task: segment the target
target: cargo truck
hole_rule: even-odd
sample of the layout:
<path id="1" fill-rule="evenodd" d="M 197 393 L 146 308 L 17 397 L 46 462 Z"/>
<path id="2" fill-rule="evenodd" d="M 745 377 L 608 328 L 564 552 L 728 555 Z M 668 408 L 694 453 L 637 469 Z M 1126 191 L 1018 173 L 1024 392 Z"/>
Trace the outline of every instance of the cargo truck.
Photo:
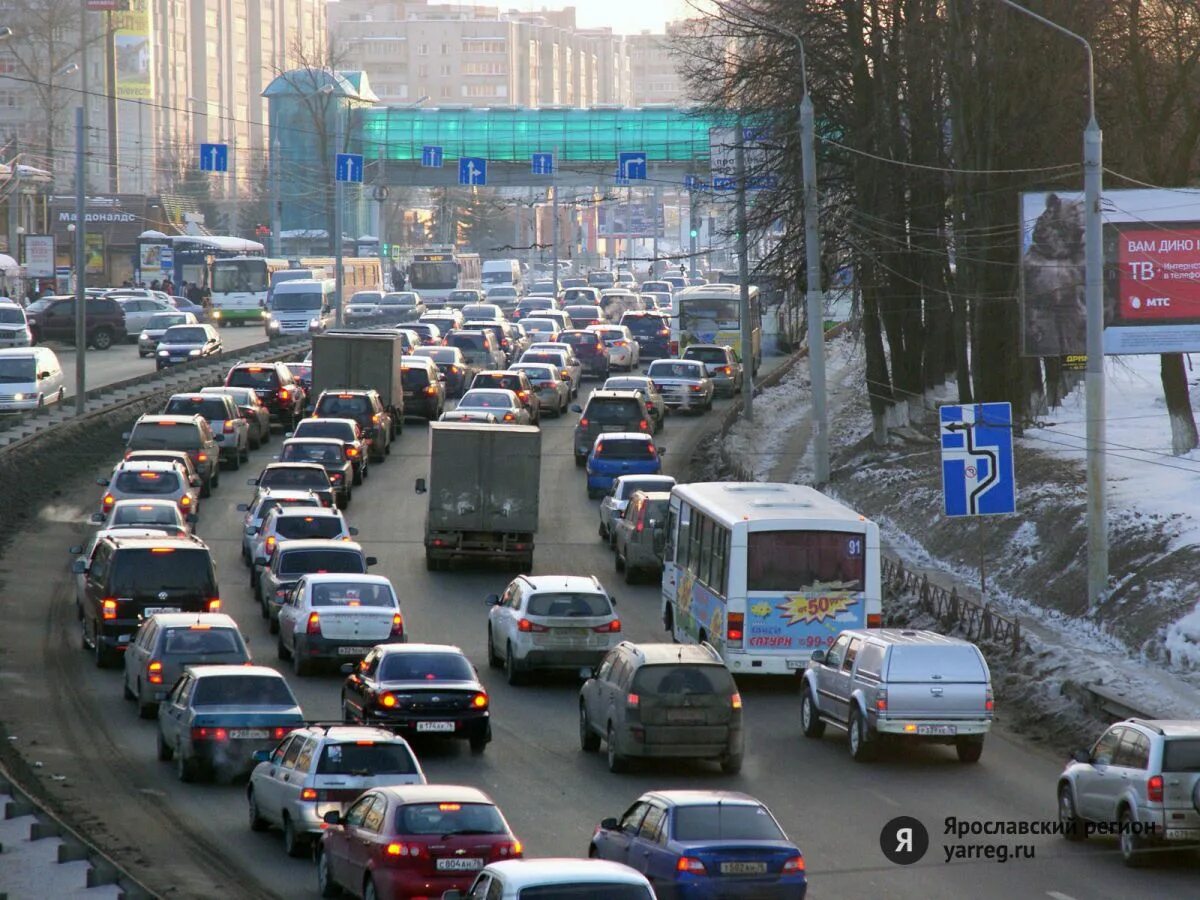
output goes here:
<path id="1" fill-rule="evenodd" d="M 416 481 L 417 494 L 428 493 L 428 509 L 424 540 L 428 570 L 446 569 L 452 559 L 483 559 L 507 562 L 518 571 L 531 572 L 539 506 L 541 433 L 537 427 L 467 423 L 435 423 L 430 425 L 430 469 L 428 486 L 423 478 Z"/>
<path id="2" fill-rule="evenodd" d="M 400 335 L 384 332 L 340 333 L 315 335 L 312 340 L 312 388 L 309 396 L 313 403 L 325 390 L 354 389 L 375 389 L 391 415 L 396 434 L 402 430 L 404 411 L 401 360 L 405 349 Z"/>

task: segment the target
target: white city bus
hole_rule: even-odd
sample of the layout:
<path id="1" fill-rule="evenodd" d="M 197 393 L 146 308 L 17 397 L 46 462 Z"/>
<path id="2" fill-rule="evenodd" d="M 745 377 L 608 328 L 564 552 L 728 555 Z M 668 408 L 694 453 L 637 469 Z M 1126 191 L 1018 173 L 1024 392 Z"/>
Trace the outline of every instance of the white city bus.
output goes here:
<path id="1" fill-rule="evenodd" d="M 272 276 L 275 272 L 287 269 L 289 265 L 286 259 L 274 259 L 261 256 L 237 256 L 212 259 L 209 281 L 213 306 L 212 318 L 220 325 L 237 324 L 261 324 L 263 312 L 266 307 Z"/>
<path id="2" fill-rule="evenodd" d="M 677 485 L 672 491 L 667 522 L 662 585 L 662 623 L 676 641 L 707 641 L 716 647 L 733 673 L 783 674 L 803 668 L 813 649 L 826 649 L 843 628 L 879 627 L 881 615 L 880 541 L 877 524 L 812 488 L 793 484 L 723 482 Z"/>

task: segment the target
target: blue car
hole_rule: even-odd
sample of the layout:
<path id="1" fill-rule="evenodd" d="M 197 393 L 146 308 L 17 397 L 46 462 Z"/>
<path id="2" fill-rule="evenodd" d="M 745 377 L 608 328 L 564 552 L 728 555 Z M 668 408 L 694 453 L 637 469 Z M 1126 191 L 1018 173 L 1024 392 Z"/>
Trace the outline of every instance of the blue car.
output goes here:
<path id="1" fill-rule="evenodd" d="M 642 872 L 651 882 L 658 897 L 676 900 L 804 900 L 807 886 L 804 859 L 799 849 L 788 838 L 768 809 L 755 798 L 740 792 L 688 790 L 651 791 L 641 796 L 621 817 L 604 819 L 593 835 L 588 855 L 625 864 Z"/>
<path id="2" fill-rule="evenodd" d="M 656 447 L 651 435 L 639 432 L 610 432 L 597 435 L 586 461 L 588 499 L 600 498 L 610 489 L 614 480 L 622 475 L 641 474 L 661 474 L 664 449 Z"/>

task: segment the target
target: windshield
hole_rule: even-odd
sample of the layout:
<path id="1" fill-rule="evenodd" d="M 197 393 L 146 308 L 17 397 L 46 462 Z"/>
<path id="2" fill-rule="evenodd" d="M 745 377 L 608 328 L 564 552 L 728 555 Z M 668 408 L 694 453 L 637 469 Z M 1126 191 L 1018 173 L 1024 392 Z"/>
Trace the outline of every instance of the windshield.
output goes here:
<path id="1" fill-rule="evenodd" d="M 228 412 L 226 405 L 222 400 L 207 398 L 181 398 L 177 397 L 171 399 L 164 410 L 164 414 L 179 415 L 198 415 L 210 420 L 225 419 Z"/>
<path id="2" fill-rule="evenodd" d="M 550 617 L 589 617 L 608 616 L 613 612 L 609 599 L 604 594 L 586 593 L 535 593 L 528 601 L 526 612 L 530 615 Z"/>
<path id="3" fill-rule="evenodd" d="M 359 395 L 324 394 L 319 401 L 314 414 L 318 416 L 334 418 L 353 418 L 370 415 L 372 411 L 372 404 L 368 397 Z"/>
<path id="4" fill-rule="evenodd" d="M 453 364 L 459 362 L 460 357 L 457 348 L 445 347 L 447 348 L 419 348 L 413 352 L 416 355 L 426 356 L 434 360 L 438 364 Z"/>
<path id="5" fill-rule="evenodd" d="M 358 551 L 329 549 L 306 549 L 283 552 L 278 570 L 280 574 L 297 575 L 327 572 L 365 574 L 364 559 Z"/>
<path id="6" fill-rule="evenodd" d="M 254 260 L 218 260 L 213 263 L 211 288 L 213 293 L 250 292 L 265 292 L 268 287 L 266 261 L 259 259 Z"/>
<path id="7" fill-rule="evenodd" d="M 493 805 L 477 803 L 424 803 L 403 805 L 397 812 L 396 829 L 399 834 L 410 835 L 499 834 L 507 834 L 507 829 L 497 809 Z"/>
<path id="8" fill-rule="evenodd" d="M 25 324 L 25 316 L 23 310 L 7 305 L 0 305 L 0 323 L 5 324 Z"/>
<path id="9" fill-rule="evenodd" d="M 449 296 L 449 300 L 453 302 L 458 302 L 471 303 L 478 300 L 478 292 L 471 290 L 455 290 L 450 292 Z"/>
<path id="10" fill-rule="evenodd" d="M 113 486 L 117 490 L 123 493 L 149 495 L 169 495 L 179 490 L 179 478 L 178 473 L 171 471 L 166 472 L 152 471 L 123 471 L 118 474 Z"/>
<path id="11" fill-rule="evenodd" d="M 167 629 L 162 653 L 173 655 L 198 655 L 229 654 L 244 658 L 243 648 L 235 630 L 229 628 L 187 627 Z"/>
<path id="12" fill-rule="evenodd" d="M 22 356 L 20 357 L 6 357 L 0 358 L 0 383 L 26 383 L 35 381 L 34 356 Z"/>
<path id="13" fill-rule="evenodd" d="M 330 442 L 316 443 L 302 443 L 298 444 L 290 442 L 283 447 L 280 458 L 283 461 L 296 461 L 322 463 L 327 462 L 341 462 L 344 455 L 341 445 Z"/>
<path id="14" fill-rule="evenodd" d="M 474 681 L 475 677 L 469 662 L 459 654 L 430 652 L 405 652 L 385 654 L 380 666 L 379 681 Z"/>
<path id="15" fill-rule="evenodd" d="M 557 370 L 549 367 L 532 365 L 522 365 L 519 370 L 525 372 L 533 384 L 540 385 L 550 384 L 554 383 Z"/>
<path id="16" fill-rule="evenodd" d="M 632 399 L 593 399 L 585 410 L 584 418 L 602 424 L 616 424 L 628 422 L 637 422 L 641 417 L 641 410 L 637 401 Z"/>
<path id="17" fill-rule="evenodd" d="M 729 694 L 735 691 L 733 679 L 727 669 L 721 665 L 694 665 L 673 663 L 675 664 L 646 665 L 640 668 L 634 678 L 631 689 L 635 693 L 647 695 L 681 694 L 700 695 Z"/>
<path id="18" fill-rule="evenodd" d="M 412 367 L 404 367 L 402 370 L 402 384 L 403 388 L 411 390 L 422 388 L 430 384 L 430 380 L 428 371 L 422 368 Z"/>
<path id="19" fill-rule="evenodd" d="M 192 705 L 197 707 L 226 705 L 249 706 L 298 706 L 297 702 L 282 676 L 244 675 L 206 676 L 199 679 L 192 700 Z"/>
<path id="20" fill-rule="evenodd" d="M 178 313 L 167 313 L 165 314 L 156 314 L 149 319 L 146 326 L 146 330 L 165 330 L 171 326 L 184 324 L 188 321 L 186 314 Z"/>
<path id="21" fill-rule="evenodd" d="M 413 306 L 417 305 L 417 299 L 414 293 L 389 293 L 384 295 L 380 302 L 386 305 Z"/>
<path id="22" fill-rule="evenodd" d="M 727 330 L 737 329 L 740 323 L 739 304 L 736 300 L 702 299 L 689 299 L 685 302 L 681 300 L 681 327 L 688 329 L 701 328 Z"/>
<path id="23" fill-rule="evenodd" d="M 386 584 L 347 582 L 320 582 L 312 586 L 312 594 L 311 605 L 321 607 L 360 607 L 395 608 L 396 602 L 390 587 Z"/>
<path id="24" fill-rule="evenodd" d="M 751 532 L 748 539 L 747 591 L 793 591 L 807 588 L 855 592 L 864 591 L 864 535 L 860 533 L 797 530 L 793 531 L 767 531 Z"/>
<path id="25" fill-rule="evenodd" d="M 343 521 L 337 516 L 320 516 L 288 515 L 277 518 L 274 528 L 275 533 L 280 537 L 293 540 L 304 539 L 333 539 L 343 535 Z"/>
<path id="26" fill-rule="evenodd" d="M 292 488 L 312 488 L 325 491 L 330 485 L 327 473 L 322 469 L 303 467 L 279 467 L 267 469 L 259 480 L 259 487 Z"/>
<path id="27" fill-rule="evenodd" d="M 202 344 L 206 342 L 208 336 L 204 328 L 189 326 L 172 326 L 166 330 L 162 338 L 164 344 Z"/>
<path id="28" fill-rule="evenodd" d="M 458 278 L 458 264 L 452 260 L 436 262 L 414 261 L 410 266 L 410 282 L 413 289 L 432 288 L 444 289 L 457 287 Z"/>
<path id="29" fill-rule="evenodd" d="M 594 451 L 595 457 L 609 460 L 617 459 L 636 460 L 646 460 L 655 458 L 655 453 L 652 444 L 648 441 L 621 439 L 609 439 L 601 442 Z"/>
<path id="30" fill-rule="evenodd" d="M 233 369 L 230 373 L 227 380 L 228 385 L 261 389 L 274 389 L 279 385 L 278 375 L 274 368 L 246 367 Z"/>
<path id="31" fill-rule="evenodd" d="M 349 775 L 363 777 L 372 777 L 382 775 L 409 775 L 417 773 L 417 768 L 411 752 L 407 746 L 401 743 L 377 743 L 369 741 L 351 743 L 326 744 L 319 761 L 316 775 Z"/>
<path id="32" fill-rule="evenodd" d="M 200 446 L 200 431 L 195 424 L 159 423 L 142 423 L 135 426 L 128 445 L 130 449 L 151 448 L 186 450 L 194 449 Z"/>
<path id="33" fill-rule="evenodd" d="M 674 826 L 673 837 L 680 841 L 740 840 L 755 841 L 783 841 L 787 839 L 766 809 L 762 807 L 739 804 L 714 804 L 701 806 L 677 806 L 674 812 Z"/>
<path id="34" fill-rule="evenodd" d="M 144 524 L 156 525 L 182 526 L 182 520 L 176 506 L 172 503 L 136 504 L 124 503 L 118 505 L 114 510 L 108 527 Z"/>
<path id="35" fill-rule="evenodd" d="M 485 373 L 477 376 L 474 385 L 478 387 L 489 387 L 517 392 L 523 389 L 520 376 L 516 374 L 506 374 L 502 373 L 494 374 Z"/>
<path id="36" fill-rule="evenodd" d="M 279 311 L 306 310 L 316 310 L 321 308 L 324 295 L 322 291 L 314 289 L 305 291 L 295 291 L 281 292 L 277 289 L 271 300 L 271 309 Z"/>
<path id="37" fill-rule="evenodd" d="M 108 589 L 115 596 L 133 597 L 158 594 L 162 592 L 178 592 L 209 597 L 217 597 L 217 587 L 211 558 L 207 549 L 183 549 L 172 547 L 158 548 L 126 549 L 114 554 Z"/>

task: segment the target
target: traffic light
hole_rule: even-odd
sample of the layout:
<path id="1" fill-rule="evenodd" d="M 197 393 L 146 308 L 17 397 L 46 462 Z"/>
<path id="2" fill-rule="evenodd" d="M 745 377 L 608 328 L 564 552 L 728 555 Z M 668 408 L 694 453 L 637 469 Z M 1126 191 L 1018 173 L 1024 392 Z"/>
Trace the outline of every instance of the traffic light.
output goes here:
<path id="1" fill-rule="evenodd" d="M 693 227 L 690 231 L 690 236 L 693 240 L 699 236 L 699 230 Z"/>

